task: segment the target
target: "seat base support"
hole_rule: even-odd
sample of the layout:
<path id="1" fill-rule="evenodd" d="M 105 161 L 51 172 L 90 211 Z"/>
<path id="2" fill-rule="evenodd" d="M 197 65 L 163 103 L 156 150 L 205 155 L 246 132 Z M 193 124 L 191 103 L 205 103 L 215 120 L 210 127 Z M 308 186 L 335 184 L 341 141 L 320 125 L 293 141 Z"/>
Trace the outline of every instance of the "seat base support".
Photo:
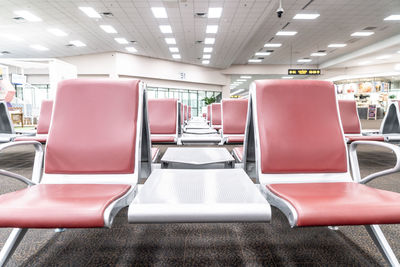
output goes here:
<path id="1" fill-rule="evenodd" d="M 5 266 L 7 262 L 14 252 L 28 230 L 27 228 L 14 228 L 9 236 L 0 253 L 0 266 Z"/>

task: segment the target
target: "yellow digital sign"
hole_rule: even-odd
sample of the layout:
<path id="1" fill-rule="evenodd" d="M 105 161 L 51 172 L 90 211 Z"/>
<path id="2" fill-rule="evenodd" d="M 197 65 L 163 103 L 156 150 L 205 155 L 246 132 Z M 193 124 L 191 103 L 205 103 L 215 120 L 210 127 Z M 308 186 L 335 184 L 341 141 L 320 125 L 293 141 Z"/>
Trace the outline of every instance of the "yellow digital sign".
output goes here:
<path id="1" fill-rule="evenodd" d="M 319 75 L 321 74 L 321 70 L 319 69 L 289 69 L 288 72 L 289 75 Z"/>

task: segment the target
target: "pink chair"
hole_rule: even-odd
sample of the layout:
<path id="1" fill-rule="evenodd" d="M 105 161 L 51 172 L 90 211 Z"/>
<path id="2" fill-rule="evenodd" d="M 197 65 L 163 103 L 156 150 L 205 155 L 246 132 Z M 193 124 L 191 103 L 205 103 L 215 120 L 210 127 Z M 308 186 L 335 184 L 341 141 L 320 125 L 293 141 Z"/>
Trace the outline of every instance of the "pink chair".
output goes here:
<path id="1" fill-rule="evenodd" d="M 49 129 L 51 120 L 53 105 L 53 101 L 51 100 L 46 100 L 42 101 L 37 129 L 36 135 L 32 136 L 23 136 L 15 138 L 14 141 L 37 141 L 41 143 L 46 143 Z"/>
<path id="2" fill-rule="evenodd" d="M 221 104 L 222 114 L 222 134 L 223 142 L 228 144 L 237 143 L 243 143 L 244 139 L 245 130 L 247 117 L 248 101 L 247 99 L 223 99 Z"/>
<path id="3" fill-rule="evenodd" d="M 208 121 L 211 125 L 211 104 L 207 106 L 207 113 L 206 117 L 207 123 Z"/>
<path id="4" fill-rule="evenodd" d="M 221 104 L 219 103 L 215 103 L 211 104 L 211 127 L 218 131 L 219 130 L 221 129 Z"/>
<path id="5" fill-rule="evenodd" d="M 398 261 L 377 224 L 400 224 L 400 194 L 365 186 L 366 183 L 382 175 L 398 172 L 400 168 L 400 148 L 384 142 L 364 141 L 356 141 L 350 144 L 350 159 L 352 175 L 350 175 L 347 149 L 340 120 L 333 83 L 322 81 L 296 80 L 287 81 L 279 80 L 261 80 L 252 84 L 250 96 L 251 109 L 246 133 L 244 153 L 244 167 L 247 171 L 255 170 L 257 180 L 269 203 L 282 211 L 286 216 L 291 227 L 357 225 L 364 225 L 374 241 L 390 264 L 398 266 Z M 356 151 L 357 146 L 367 144 L 393 149 L 398 159 L 394 168 L 369 175 L 361 180 Z"/>
<path id="6" fill-rule="evenodd" d="M 146 119 L 143 85 L 139 80 L 83 79 L 60 81 L 58 88 L 46 148 L 43 176 L 41 170 L 43 153 L 41 144 L 37 142 L 14 142 L 0 146 L 0 151 L 12 146 L 35 145 L 36 152 L 33 169 L 32 180 L 2 170 L 2 174 L 24 182 L 30 187 L 18 191 L 0 195 L 0 227 L 10 227 L 14 229 L 2 249 L 0 256 L 0 266 L 5 264 L 29 228 L 109 228 L 119 210 L 131 203 L 137 191 L 138 178 L 151 172 L 149 131 Z M 118 104 L 110 106 L 110 100 Z"/>
<path id="7" fill-rule="evenodd" d="M 188 106 L 188 121 L 192 118 L 191 107 L 192 106 Z"/>
<path id="8" fill-rule="evenodd" d="M 356 101 L 352 100 L 338 100 L 341 121 L 343 128 L 344 133 L 348 144 L 357 141 L 384 141 L 384 136 L 380 135 L 370 135 L 364 136 L 362 135 L 361 126 L 358 114 L 357 108 Z"/>
<path id="9" fill-rule="evenodd" d="M 148 114 L 150 127 L 151 139 L 152 143 L 176 143 L 178 136 L 178 103 L 177 99 L 148 99 Z"/>

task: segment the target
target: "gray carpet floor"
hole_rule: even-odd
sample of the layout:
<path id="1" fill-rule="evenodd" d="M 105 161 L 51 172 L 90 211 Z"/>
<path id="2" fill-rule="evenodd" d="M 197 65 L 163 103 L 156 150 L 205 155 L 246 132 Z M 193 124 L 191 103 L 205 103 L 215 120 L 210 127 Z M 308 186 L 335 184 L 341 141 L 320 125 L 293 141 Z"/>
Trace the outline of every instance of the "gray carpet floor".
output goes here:
<path id="1" fill-rule="evenodd" d="M 315 227 L 291 229 L 284 215 L 276 209 L 272 210 L 272 223 L 188 224 L 127 224 L 127 209 L 123 209 L 118 215 L 111 229 L 72 229 L 58 234 L 50 229 L 29 230 L 22 242 L 9 262 L 8 266 L 386 266 L 385 262 L 364 228 L 360 226 L 340 227 L 338 231 L 332 231 L 325 227 Z M 359 156 L 362 175 L 364 175 L 390 167 L 395 163 L 394 155 L 389 151 L 368 146 L 359 148 Z M 0 154 L 0 167 L 30 177 L 33 155 L 33 150 L 17 148 Z M 382 229 L 396 255 L 400 257 L 400 225 L 383 225 Z M 400 192 L 400 174 L 394 174 L 371 182 L 370 186 L 393 191 Z M 24 188 L 23 184 L 1 177 L 0 184 L 0 194 Z M 0 229 L 0 245 L 3 245 L 11 229 Z M 373 127 L 380 122 L 367 122 Z M 162 151 L 167 148 L 161 145 Z"/>

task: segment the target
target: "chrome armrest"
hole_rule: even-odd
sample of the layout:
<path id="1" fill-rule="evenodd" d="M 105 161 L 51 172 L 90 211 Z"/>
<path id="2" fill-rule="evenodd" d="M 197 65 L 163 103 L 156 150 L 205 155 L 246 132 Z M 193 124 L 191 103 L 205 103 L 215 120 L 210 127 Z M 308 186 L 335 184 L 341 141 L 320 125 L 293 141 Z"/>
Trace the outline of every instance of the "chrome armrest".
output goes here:
<path id="1" fill-rule="evenodd" d="M 349 152 L 351 168 L 354 181 L 359 183 L 364 184 L 378 177 L 393 173 L 400 171 L 400 148 L 395 145 L 383 142 L 371 141 L 356 141 L 351 143 L 349 147 Z M 361 178 L 357 155 L 356 150 L 358 145 L 371 145 L 383 147 L 391 149 L 395 153 L 396 157 L 396 163 L 394 167 L 389 169 L 374 173 L 369 175 L 364 178 Z"/>
<path id="2" fill-rule="evenodd" d="M 12 178 L 16 179 L 25 183 L 30 186 L 39 183 L 41 178 L 42 165 L 43 161 L 43 155 L 44 155 L 43 151 L 42 144 L 36 141 L 21 141 L 17 142 L 13 142 L 5 143 L 0 145 L 0 152 L 11 147 L 21 146 L 28 145 L 33 145 L 35 149 L 35 155 L 32 173 L 32 178 L 31 180 L 21 175 L 17 174 L 4 170 L 0 170 L 0 174 Z"/>

